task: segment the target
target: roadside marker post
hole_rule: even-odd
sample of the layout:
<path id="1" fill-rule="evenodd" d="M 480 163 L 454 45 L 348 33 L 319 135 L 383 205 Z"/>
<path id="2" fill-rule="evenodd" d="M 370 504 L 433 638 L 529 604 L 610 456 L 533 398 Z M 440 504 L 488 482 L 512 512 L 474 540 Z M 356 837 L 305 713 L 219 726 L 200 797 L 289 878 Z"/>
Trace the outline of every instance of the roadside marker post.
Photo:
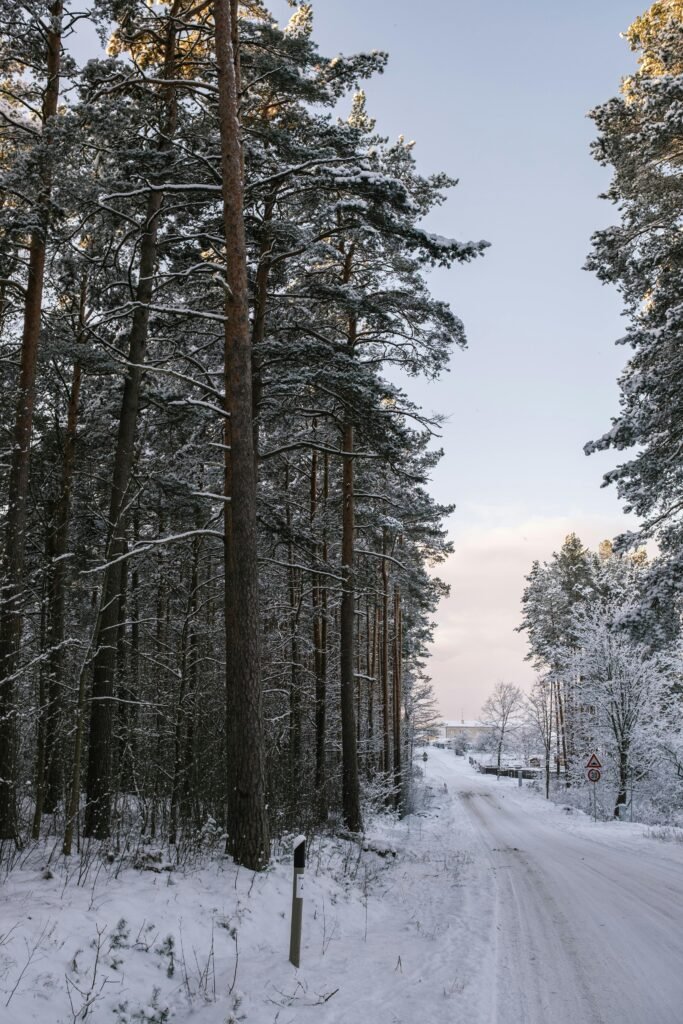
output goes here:
<path id="1" fill-rule="evenodd" d="M 300 956 L 302 925 L 303 897 L 305 861 L 305 836 L 298 836 L 294 843 L 293 880 L 292 910 L 289 960 L 296 967 L 300 967 Z"/>

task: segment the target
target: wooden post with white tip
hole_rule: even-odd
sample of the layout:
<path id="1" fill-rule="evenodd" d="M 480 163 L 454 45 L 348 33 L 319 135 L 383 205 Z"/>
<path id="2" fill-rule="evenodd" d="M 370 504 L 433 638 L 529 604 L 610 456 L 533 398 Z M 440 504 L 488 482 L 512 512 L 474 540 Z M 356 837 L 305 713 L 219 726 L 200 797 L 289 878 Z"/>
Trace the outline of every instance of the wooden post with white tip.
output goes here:
<path id="1" fill-rule="evenodd" d="M 289 960 L 296 967 L 300 967 L 300 956 L 302 925 L 303 897 L 304 872 L 305 868 L 305 836 L 298 836 L 294 843 L 292 911 Z"/>

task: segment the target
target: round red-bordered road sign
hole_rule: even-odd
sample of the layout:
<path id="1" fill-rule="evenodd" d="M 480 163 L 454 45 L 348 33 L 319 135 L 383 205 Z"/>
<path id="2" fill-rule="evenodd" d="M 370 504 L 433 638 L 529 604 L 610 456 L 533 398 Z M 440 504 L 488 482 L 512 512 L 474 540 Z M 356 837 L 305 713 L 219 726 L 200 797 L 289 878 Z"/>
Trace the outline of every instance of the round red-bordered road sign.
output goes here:
<path id="1" fill-rule="evenodd" d="M 601 773 L 599 769 L 595 768 L 590 768 L 587 772 L 587 777 L 589 781 L 593 783 L 597 783 L 601 778 Z"/>

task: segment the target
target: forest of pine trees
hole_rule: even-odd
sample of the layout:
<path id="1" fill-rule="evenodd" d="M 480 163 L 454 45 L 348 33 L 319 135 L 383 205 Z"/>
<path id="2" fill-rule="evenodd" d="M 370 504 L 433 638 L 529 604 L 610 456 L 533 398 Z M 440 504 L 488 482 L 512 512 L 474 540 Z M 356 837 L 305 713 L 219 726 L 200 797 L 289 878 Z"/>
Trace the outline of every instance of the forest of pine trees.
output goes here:
<path id="1" fill-rule="evenodd" d="M 236 861 L 257 869 L 269 861 L 269 836 L 331 821 L 352 832 L 361 830 L 364 798 L 402 809 L 408 797 L 411 745 L 435 714 L 424 662 L 436 604 L 446 589 L 430 569 L 449 553 L 442 508 L 427 493 L 437 427 L 394 382 L 409 375 L 437 376 L 465 335 L 459 319 L 429 292 L 423 272 L 431 266 L 449 267 L 479 256 L 487 244 L 450 241 L 419 227 L 455 182 L 443 174 L 421 177 L 405 139 L 391 143 L 376 132 L 361 86 L 386 65 L 383 52 L 326 59 L 314 43 L 310 5 L 295 6 L 289 24 L 280 28 L 259 0 L 96 0 L 87 15 L 66 0 L 0 0 L 0 433 L 1 600 L 0 605 L 0 840 L 11 847 L 47 833 L 68 853 L 90 838 L 123 844 L 140 835 L 179 845 L 214 821 Z M 81 57 L 94 27 L 105 47 Z"/>

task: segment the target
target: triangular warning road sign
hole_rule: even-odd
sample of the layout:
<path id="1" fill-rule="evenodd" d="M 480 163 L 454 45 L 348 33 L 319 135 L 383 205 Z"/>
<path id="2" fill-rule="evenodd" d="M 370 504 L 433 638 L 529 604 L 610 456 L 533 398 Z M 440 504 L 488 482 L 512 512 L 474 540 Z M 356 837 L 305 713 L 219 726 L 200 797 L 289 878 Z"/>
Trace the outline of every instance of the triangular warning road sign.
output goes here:
<path id="1" fill-rule="evenodd" d="M 602 767 L 601 763 L 597 757 L 595 753 L 592 753 L 586 765 L 587 770 L 592 768 L 599 769 Z"/>

